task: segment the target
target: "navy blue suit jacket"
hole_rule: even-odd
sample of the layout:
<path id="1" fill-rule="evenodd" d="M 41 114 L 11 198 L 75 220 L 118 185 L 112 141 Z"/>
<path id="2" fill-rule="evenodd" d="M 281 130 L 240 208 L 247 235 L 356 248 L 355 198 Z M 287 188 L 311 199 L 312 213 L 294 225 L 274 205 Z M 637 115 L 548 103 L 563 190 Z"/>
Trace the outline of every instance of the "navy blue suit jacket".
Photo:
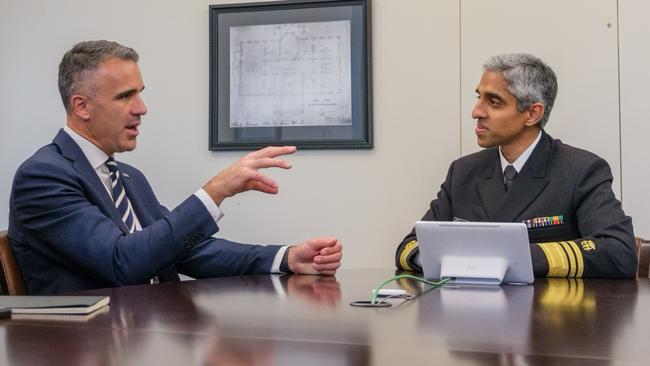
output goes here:
<path id="1" fill-rule="evenodd" d="M 9 238 L 16 255 L 29 294 L 52 294 L 107 287 L 146 283 L 156 274 L 163 281 L 178 280 L 178 272 L 197 278 L 247 274 L 268 273 L 279 246 L 247 245 L 210 237 L 219 230 L 212 217 L 199 199 L 192 195 L 171 211 L 160 205 L 149 183 L 140 171 L 129 165 L 118 162 L 127 194 L 144 230 L 130 234 L 116 211 L 111 197 L 79 147 L 69 135 L 61 130 L 50 144 L 40 149 L 19 167 L 14 179 L 10 201 Z"/>

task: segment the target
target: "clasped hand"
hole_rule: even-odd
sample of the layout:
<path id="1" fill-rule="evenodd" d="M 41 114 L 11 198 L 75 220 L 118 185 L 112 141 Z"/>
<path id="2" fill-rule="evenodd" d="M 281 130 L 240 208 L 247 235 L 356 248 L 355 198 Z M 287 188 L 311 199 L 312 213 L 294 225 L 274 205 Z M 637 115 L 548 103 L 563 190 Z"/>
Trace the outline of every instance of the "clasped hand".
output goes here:
<path id="1" fill-rule="evenodd" d="M 334 238 L 314 238 L 306 241 L 298 245 L 287 248 L 289 252 L 287 259 L 289 269 L 293 272 L 299 274 L 311 274 L 334 275 L 340 266 L 342 255 L 342 246 L 338 239 Z"/>

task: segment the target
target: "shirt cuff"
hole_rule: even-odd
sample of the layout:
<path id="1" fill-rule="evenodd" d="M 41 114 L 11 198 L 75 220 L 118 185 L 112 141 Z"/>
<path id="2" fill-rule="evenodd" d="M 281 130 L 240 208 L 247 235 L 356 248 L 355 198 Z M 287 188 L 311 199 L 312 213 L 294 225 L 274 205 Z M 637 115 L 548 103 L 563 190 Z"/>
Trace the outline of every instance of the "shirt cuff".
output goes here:
<path id="1" fill-rule="evenodd" d="M 270 273 L 274 274 L 283 273 L 285 272 L 280 271 L 280 265 L 283 257 L 288 247 L 289 246 L 282 246 L 277 252 L 271 266 Z"/>
<path id="2" fill-rule="evenodd" d="M 216 224 L 224 215 L 220 209 L 208 194 L 206 191 L 202 189 L 197 190 L 194 194 L 204 205 L 212 217 L 215 223 Z"/>

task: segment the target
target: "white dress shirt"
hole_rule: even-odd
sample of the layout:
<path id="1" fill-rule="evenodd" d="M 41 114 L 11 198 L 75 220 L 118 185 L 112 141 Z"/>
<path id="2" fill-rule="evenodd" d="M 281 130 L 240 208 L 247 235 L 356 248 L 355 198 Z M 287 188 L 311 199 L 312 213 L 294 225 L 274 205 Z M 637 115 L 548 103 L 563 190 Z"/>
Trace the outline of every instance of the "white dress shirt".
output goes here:
<path id="1" fill-rule="evenodd" d="M 499 146 L 499 150 L 502 172 L 503 174 L 505 169 L 508 165 L 513 165 L 517 173 L 519 173 L 530 156 L 532 152 L 540 140 L 542 132 L 540 130 L 537 137 L 529 147 L 515 160 L 512 164 L 507 161 L 501 150 L 501 146 Z M 504 177 L 504 185 L 505 183 L 505 175 Z"/>

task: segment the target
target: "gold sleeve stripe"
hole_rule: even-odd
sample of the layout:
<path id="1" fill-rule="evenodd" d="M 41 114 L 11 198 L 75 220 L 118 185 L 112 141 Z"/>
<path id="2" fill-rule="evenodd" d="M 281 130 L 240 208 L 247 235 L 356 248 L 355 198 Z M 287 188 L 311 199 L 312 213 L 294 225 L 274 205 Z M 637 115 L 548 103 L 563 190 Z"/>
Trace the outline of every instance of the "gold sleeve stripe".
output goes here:
<path id="1" fill-rule="evenodd" d="M 547 275 L 548 277 L 552 277 L 552 269 L 556 267 L 555 261 L 555 257 L 551 254 L 549 247 L 550 243 L 540 243 L 539 246 L 541 248 L 545 255 L 547 259 L 548 265 L 548 270 Z"/>
<path id="2" fill-rule="evenodd" d="M 569 272 L 569 262 L 566 254 L 559 243 L 555 242 L 551 247 L 552 251 L 558 260 L 558 267 L 555 269 L 557 277 L 567 277 Z"/>
<path id="3" fill-rule="evenodd" d="M 555 242 L 550 242 L 548 243 L 540 243 L 539 245 L 542 249 L 547 258 L 548 264 L 549 269 L 547 275 L 549 277 L 566 277 L 569 273 L 569 261 L 566 254 L 559 243 Z"/>
<path id="4" fill-rule="evenodd" d="M 575 255 L 567 242 L 561 241 L 563 242 L 559 242 L 559 243 L 564 251 L 568 259 L 569 264 L 568 271 L 568 277 L 575 277 L 576 275 L 577 268 L 577 264 Z"/>
<path id="5" fill-rule="evenodd" d="M 573 249 L 573 252 L 576 258 L 577 266 L 577 271 L 575 277 L 581 277 L 583 276 L 584 268 L 584 263 L 582 253 L 579 248 L 577 244 L 573 241 L 568 241 L 569 246 Z"/>
<path id="6" fill-rule="evenodd" d="M 582 254 L 577 245 L 574 241 L 565 241 L 561 242 L 551 242 L 538 244 L 543 251 L 547 259 L 549 268 L 547 276 L 550 277 L 582 277 L 584 270 L 584 264 Z"/>
<path id="7" fill-rule="evenodd" d="M 417 240 L 412 240 L 405 245 L 400 255 L 400 266 L 405 270 L 413 270 L 413 269 L 408 262 L 408 259 L 413 250 L 418 247 L 418 243 Z"/>
<path id="8" fill-rule="evenodd" d="M 539 245 L 543 250 L 547 258 L 548 262 L 548 270 L 547 277 L 561 277 L 560 270 L 558 270 L 562 268 L 562 257 L 560 257 L 558 251 L 554 250 L 557 243 L 551 242 L 547 243 L 543 243 Z"/>

